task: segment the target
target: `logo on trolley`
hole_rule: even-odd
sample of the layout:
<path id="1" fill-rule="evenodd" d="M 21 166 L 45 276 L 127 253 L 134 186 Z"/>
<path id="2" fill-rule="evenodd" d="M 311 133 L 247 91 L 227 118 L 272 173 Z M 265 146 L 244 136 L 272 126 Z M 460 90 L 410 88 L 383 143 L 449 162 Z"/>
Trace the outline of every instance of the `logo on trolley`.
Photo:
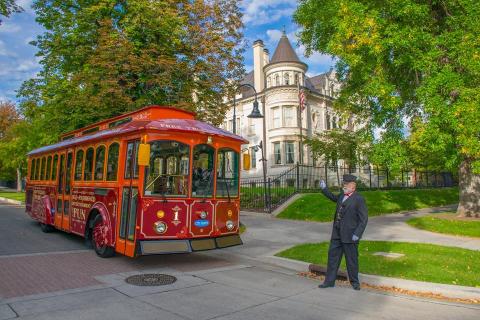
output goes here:
<path id="1" fill-rule="evenodd" d="M 179 211 L 183 210 L 177 205 L 176 206 L 172 208 L 174 215 L 174 219 L 172 221 L 172 225 L 173 223 L 176 227 L 177 226 L 182 223 L 179 219 Z"/>

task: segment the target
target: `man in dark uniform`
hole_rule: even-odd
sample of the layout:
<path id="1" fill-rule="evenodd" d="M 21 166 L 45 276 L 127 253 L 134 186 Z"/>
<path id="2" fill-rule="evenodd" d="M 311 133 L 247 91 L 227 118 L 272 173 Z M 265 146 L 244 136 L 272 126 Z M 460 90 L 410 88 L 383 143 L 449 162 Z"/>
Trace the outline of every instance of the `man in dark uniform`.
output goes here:
<path id="1" fill-rule="evenodd" d="M 318 287 L 323 288 L 334 287 L 337 273 L 343 254 L 345 254 L 346 261 L 349 280 L 354 290 L 360 290 L 360 283 L 358 277 L 358 247 L 359 241 L 362 236 L 367 224 L 368 218 L 368 210 L 364 199 L 360 194 L 356 192 L 356 177 L 349 174 L 343 175 L 343 191 L 337 197 L 329 191 L 324 181 L 321 182 L 322 193 L 331 200 L 337 203 L 328 255 L 328 260 L 327 273 L 324 282 Z"/>

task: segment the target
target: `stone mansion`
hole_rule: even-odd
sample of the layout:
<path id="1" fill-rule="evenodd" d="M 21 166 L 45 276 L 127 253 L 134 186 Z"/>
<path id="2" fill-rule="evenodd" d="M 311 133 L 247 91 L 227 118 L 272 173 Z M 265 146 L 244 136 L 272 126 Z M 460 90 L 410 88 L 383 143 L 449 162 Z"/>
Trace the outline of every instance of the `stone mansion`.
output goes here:
<path id="1" fill-rule="evenodd" d="M 339 117 L 332 108 L 334 93 L 340 88 L 333 70 L 311 77 L 306 76 L 308 66 L 299 59 L 288 38 L 284 32 L 271 58 L 261 39 L 253 43 L 254 66 L 252 71 L 245 75 L 240 84 L 247 84 L 255 87 L 259 104 L 259 110 L 265 118 L 254 119 L 246 117 L 252 112 L 254 97 L 254 91 L 246 85 L 240 87 L 235 98 L 236 128 L 236 133 L 248 140 L 249 144 L 244 145 L 242 153 L 249 152 L 251 156 L 251 169 L 247 171 L 242 171 L 242 177 L 262 176 L 261 150 L 257 147 L 263 139 L 264 131 L 263 125 L 265 121 L 265 140 L 262 144 L 265 151 L 267 163 L 267 171 L 269 175 L 283 172 L 300 161 L 299 151 L 300 147 L 300 129 L 303 136 L 311 137 L 317 133 L 339 126 Z M 230 101 L 231 107 L 227 113 L 222 128 L 233 132 L 233 101 Z M 306 103 L 302 113 L 301 130 L 299 124 L 299 86 L 304 90 Z M 313 160 L 307 147 L 303 147 L 303 164 L 313 164 Z"/>

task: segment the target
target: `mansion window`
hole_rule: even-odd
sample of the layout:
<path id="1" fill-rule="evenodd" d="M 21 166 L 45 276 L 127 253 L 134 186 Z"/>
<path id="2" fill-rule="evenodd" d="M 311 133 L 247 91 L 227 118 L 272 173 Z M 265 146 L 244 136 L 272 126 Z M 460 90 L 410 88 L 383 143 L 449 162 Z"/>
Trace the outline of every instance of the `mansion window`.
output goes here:
<path id="1" fill-rule="evenodd" d="M 299 81 L 299 74 L 297 73 L 295 73 L 294 78 L 294 84 L 297 85 Z"/>
<path id="2" fill-rule="evenodd" d="M 331 129 L 330 122 L 330 115 L 328 114 L 326 114 L 326 121 L 325 119 L 326 126 L 326 130 L 330 130 Z"/>
<path id="3" fill-rule="evenodd" d="M 296 116 L 296 108 L 292 106 L 285 106 L 283 107 L 284 125 L 286 127 L 294 127 L 297 125 Z"/>
<path id="4" fill-rule="evenodd" d="M 294 142 L 290 141 L 286 141 L 288 142 L 285 142 L 285 160 L 286 164 L 293 164 L 294 162 Z"/>
<path id="5" fill-rule="evenodd" d="M 277 75 L 275 75 L 275 86 L 279 86 L 280 84 L 280 77 L 277 73 Z"/>
<path id="6" fill-rule="evenodd" d="M 281 109 L 278 107 L 274 108 L 272 108 L 273 120 L 273 128 L 277 128 L 281 127 Z"/>
<path id="7" fill-rule="evenodd" d="M 284 76 L 284 85 L 289 85 L 290 83 L 290 77 L 289 73 L 285 73 Z"/>
<path id="8" fill-rule="evenodd" d="M 248 118 L 248 134 L 250 135 L 254 135 L 255 133 L 255 126 L 254 122 L 252 118 Z"/>
<path id="9" fill-rule="evenodd" d="M 256 156 L 256 152 L 254 147 L 252 147 L 250 148 L 251 158 L 251 166 L 252 168 L 256 168 L 256 161 L 257 163 Z"/>
<path id="10" fill-rule="evenodd" d="M 273 142 L 274 158 L 274 164 L 280 164 L 282 163 L 281 154 L 280 142 L 275 142 L 274 144 Z"/>

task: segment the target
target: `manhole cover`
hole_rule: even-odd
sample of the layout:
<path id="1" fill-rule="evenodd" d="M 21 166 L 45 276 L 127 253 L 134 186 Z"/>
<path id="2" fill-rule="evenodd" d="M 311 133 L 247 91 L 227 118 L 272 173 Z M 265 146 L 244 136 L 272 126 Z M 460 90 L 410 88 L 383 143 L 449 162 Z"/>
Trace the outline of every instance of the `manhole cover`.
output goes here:
<path id="1" fill-rule="evenodd" d="M 125 279 L 125 281 L 129 284 L 139 286 L 157 286 L 168 285 L 173 283 L 177 280 L 176 277 L 170 275 L 162 274 L 142 274 L 138 275 L 131 276 Z"/>

